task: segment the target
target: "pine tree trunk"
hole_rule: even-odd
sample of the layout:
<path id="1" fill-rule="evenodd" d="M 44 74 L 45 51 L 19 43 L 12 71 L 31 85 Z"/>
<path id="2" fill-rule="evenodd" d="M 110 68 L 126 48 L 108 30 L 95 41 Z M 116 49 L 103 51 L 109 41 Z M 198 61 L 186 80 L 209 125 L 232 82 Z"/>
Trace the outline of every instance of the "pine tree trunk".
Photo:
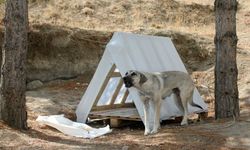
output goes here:
<path id="1" fill-rule="evenodd" d="M 216 27 L 215 43 L 216 47 L 216 55 L 215 78 L 215 115 L 216 119 L 222 118 L 233 117 L 239 117 L 239 101 L 238 94 L 237 79 L 238 73 L 236 61 L 237 36 L 236 33 L 236 22 L 237 0 L 215 0 L 215 5 Z"/>
<path id="2" fill-rule="evenodd" d="M 27 129 L 27 123 L 26 100 L 25 96 L 26 86 L 26 76 L 25 67 L 27 48 L 27 42 L 28 20 L 28 13 L 27 0 L 6 0 L 6 9 L 4 22 L 5 24 L 5 32 L 3 48 L 2 52 L 3 56 L 2 64 L 1 69 L 2 69 L 1 76 L 0 96 L 1 108 L 1 119 L 11 126 L 16 128 L 23 129 Z"/>

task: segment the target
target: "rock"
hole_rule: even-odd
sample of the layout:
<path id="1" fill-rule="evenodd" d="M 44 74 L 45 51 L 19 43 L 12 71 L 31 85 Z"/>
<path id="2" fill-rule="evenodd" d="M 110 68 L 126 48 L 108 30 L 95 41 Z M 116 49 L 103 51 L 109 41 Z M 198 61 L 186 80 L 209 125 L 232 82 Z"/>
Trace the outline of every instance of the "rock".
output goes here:
<path id="1" fill-rule="evenodd" d="M 128 150 L 129 148 L 129 146 L 124 146 L 123 145 L 122 150 Z"/>
<path id="2" fill-rule="evenodd" d="M 43 83 L 39 80 L 35 80 L 30 82 L 27 84 L 27 90 L 31 90 L 39 88 L 43 86 Z"/>

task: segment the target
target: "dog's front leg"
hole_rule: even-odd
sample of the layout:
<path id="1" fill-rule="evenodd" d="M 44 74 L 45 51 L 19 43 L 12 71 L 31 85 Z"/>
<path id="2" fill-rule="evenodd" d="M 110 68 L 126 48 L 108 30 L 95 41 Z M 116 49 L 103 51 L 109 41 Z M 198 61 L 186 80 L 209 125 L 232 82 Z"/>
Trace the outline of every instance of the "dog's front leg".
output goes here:
<path id="1" fill-rule="evenodd" d="M 162 101 L 160 97 L 161 96 L 157 96 L 154 100 L 154 122 L 153 131 L 152 129 L 151 134 L 157 133 L 159 128 L 160 128 L 160 115 L 161 101 Z"/>
<path id="2" fill-rule="evenodd" d="M 143 99 L 144 109 L 144 118 L 145 130 L 144 135 L 148 135 L 150 133 L 150 129 L 149 116 L 149 99 L 148 99 L 144 97 Z"/>

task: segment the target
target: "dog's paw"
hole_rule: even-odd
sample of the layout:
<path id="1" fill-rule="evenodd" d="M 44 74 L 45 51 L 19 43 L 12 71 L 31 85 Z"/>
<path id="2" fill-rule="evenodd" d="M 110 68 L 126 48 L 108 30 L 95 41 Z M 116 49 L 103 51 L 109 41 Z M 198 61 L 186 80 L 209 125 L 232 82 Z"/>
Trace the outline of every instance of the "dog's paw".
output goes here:
<path id="1" fill-rule="evenodd" d="M 154 134 L 158 133 L 158 129 L 153 129 L 150 133 L 150 134 Z"/>
<path id="2" fill-rule="evenodd" d="M 186 121 L 182 121 L 181 123 L 181 127 L 182 126 L 188 125 L 188 122 Z"/>
<path id="3" fill-rule="evenodd" d="M 145 129 L 144 135 L 146 136 L 150 134 L 150 131 L 146 130 Z"/>

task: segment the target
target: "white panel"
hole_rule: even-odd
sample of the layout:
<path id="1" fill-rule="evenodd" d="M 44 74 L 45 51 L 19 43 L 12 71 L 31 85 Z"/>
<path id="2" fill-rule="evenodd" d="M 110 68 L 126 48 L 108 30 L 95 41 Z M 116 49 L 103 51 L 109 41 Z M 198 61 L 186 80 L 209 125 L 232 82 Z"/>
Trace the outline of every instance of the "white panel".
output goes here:
<path id="1" fill-rule="evenodd" d="M 76 110 L 77 122 L 85 122 L 92 107 L 100 89 L 107 75 L 112 67 L 113 63 L 112 59 L 108 51 L 105 51 L 101 60 L 94 75 L 92 79 L 79 104 L 78 105 Z"/>

